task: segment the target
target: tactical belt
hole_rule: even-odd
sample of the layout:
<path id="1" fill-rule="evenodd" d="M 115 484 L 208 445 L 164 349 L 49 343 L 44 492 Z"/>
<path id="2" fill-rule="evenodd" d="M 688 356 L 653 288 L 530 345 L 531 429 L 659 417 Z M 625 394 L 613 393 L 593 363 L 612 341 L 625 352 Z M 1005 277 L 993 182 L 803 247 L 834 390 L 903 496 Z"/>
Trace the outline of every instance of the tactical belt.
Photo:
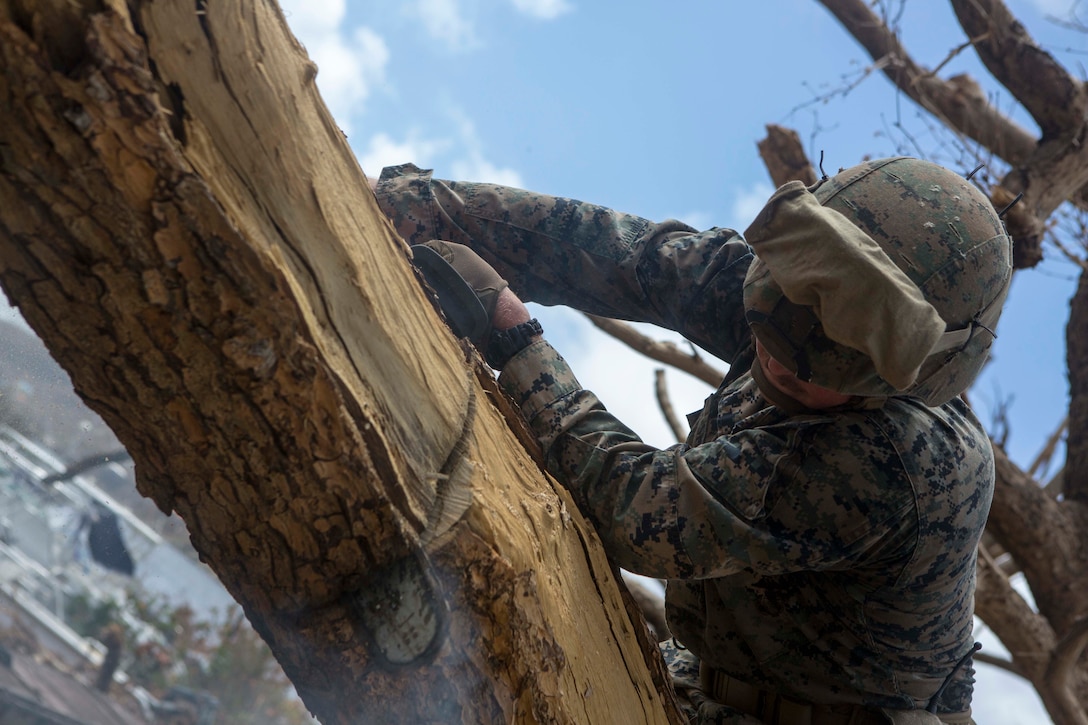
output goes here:
<path id="1" fill-rule="evenodd" d="M 767 725 L 889 725 L 894 719 L 878 710 L 855 704 L 826 705 L 801 703 L 784 697 L 777 693 L 754 686 L 732 677 L 722 671 L 702 663 L 700 667 L 700 688 L 715 701 L 755 717 Z M 939 722 L 955 725 L 972 723 L 970 712 L 938 714 Z"/>

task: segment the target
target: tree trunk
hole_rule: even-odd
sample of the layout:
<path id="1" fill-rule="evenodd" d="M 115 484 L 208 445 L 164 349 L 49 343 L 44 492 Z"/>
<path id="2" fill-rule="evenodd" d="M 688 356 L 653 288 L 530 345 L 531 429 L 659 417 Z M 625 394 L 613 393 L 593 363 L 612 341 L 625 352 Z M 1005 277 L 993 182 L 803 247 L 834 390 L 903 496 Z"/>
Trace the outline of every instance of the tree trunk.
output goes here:
<path id="1" fill-rule="evenodd" d="M 413 276 L 406 249 L 381 215 L 348 146 L 317 95 L 314 70 L 275 5 L 267 2 L 194 3 L 106 0 L 0 0 L 0 284 L 70 376 L 78 393 L 106 420 L 133 456 L 140 492 L 184 518 L 200 557 L 211 565 L 273 651 L 310 710 L 325 722 L 679 722 L 660 664 L 637 616 L 628 608 L 598 541 L 563 490 L 541 473 L 486 367 L 449 334 Z"/>

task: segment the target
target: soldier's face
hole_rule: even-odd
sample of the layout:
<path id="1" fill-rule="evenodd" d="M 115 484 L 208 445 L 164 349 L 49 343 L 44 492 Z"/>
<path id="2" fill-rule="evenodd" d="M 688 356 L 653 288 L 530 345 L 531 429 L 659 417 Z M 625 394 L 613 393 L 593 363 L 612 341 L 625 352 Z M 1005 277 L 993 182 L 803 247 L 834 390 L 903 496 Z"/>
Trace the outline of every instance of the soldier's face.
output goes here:
<path id="1" fill-rule="evenodd" d="M 844 404 L 849 401 L 851 396 L 810 383 L 802 381 L 790 370 L 769 355 L 756 337 L 756 353 L 766 379 L 780 391 L 811 409 L 822 409 Z"/>

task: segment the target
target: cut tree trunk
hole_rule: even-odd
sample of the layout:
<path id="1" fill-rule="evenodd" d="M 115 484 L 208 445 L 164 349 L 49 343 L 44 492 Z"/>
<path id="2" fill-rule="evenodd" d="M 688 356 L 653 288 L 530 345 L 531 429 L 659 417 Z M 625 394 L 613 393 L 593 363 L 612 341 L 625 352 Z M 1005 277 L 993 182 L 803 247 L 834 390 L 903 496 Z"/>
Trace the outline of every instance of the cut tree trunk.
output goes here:
<path id="1" fill-rule="evenodd" d="M 406 248 L 381 215 L 348 146 L 316 93 L 314 68 L 270 2 L 191 3 L 108 0 L 0 0 L 0 285 L 70 375 L 77 392 L 106 420 L 133 456 L 140 492 L 184 518 L 201 559 L 210 564 L 274 652 L 309 709 L 325 722 L 679 722 L 659 661 L 637 614 L 630 611 L 598 541 L 565 492 L 542 473 L 487 370 L 472 350 L 451 337 L 413 275 Z"/>

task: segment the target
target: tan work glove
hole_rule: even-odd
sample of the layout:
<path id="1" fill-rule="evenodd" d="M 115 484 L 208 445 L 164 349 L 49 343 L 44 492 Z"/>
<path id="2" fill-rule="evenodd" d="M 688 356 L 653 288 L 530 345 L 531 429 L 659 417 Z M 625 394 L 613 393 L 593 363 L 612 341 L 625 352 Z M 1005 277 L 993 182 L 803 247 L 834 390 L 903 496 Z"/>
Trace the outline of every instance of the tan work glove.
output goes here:
<path id="1" fill-rule="evenodd" d="M 460 337 L 468 337 L 494 369 L 501 369 L 510 356 L 511 340 L 506 340 L 501 332 L 493 334 L 493 330 L 506 330 L 517 327 L 530 320 L 527 308 L 509 288 L 505 279 L 492 267 L 467 246 L 445 241 L 432 241 L 421 245 L 413 245 L 413 261 L 438 295 L 439 303 L 452 330 Z M 539 324 L 534 321 L 536 333 L 540 331 Z"/>
<path id="2" fill-rule="evenodd" d="M 460 337 L 468 337 L 481 351 L 485 350 L 499 296 L 509 285 L 495 270 L 467 246 L 445 241 L 437 240 L 412 246 L 413 260 L 437 295 L 451 329 Z"/>

